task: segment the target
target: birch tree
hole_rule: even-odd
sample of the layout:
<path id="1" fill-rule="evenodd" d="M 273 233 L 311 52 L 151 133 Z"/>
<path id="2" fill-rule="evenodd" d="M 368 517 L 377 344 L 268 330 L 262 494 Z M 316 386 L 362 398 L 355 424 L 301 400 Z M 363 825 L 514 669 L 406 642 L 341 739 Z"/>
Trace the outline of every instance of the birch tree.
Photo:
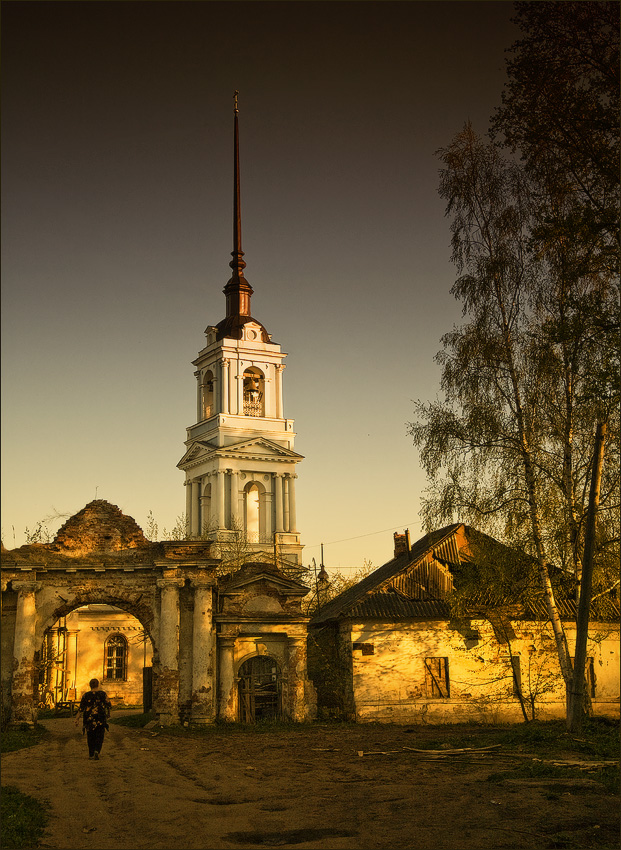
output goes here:
<path id="1" fill-rule="evenodd" d="M 578 576 L 582 555 L 593 431 L 601 405 L 592 392 L 592 371 L 599 365 L 606 366 L 608 338 L 597 333 L 598 322 L 614 304 L 614 288 L 606 276 L 567 269 L 575 246 L 558 243 L 556 259 L 534 236 L 539 206 L 537 187 L 516 159 L 504 158 L 497 146 L 482 141 L 468 123 L 447 148 L 441 150 L 440 195 L 446 199 L 452 234 L 452 258 L 460 274 L 451 291 L 462 302 L 465 322 L 442 337 L 443 348 L 436 358 L 442 367 L 442 398 L 433 403 L 416 403 L 417 419 L 409 428 L 431 482 L 423 504 L 428 526 L 460 518 L 526 550 L 536 559 L 540 586 L 554 634 L 561 673 L 568 689 L 572 680 L 571 657 L 556 602 L 550 563 Z M 615 527 L 615 475 L 610 475 L 605 490 L 609 518 L 607 535 L 600 539 L 600 549 L 618 550 L 618 532 Z"/>

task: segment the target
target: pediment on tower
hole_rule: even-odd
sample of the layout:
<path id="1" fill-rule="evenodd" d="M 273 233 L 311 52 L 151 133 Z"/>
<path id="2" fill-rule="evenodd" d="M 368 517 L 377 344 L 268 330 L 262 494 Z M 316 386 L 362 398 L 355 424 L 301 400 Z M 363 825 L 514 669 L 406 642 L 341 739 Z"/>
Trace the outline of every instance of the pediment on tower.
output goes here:
<path id="1" fill-rule="evenodd" d="M 198 441 L 189 447 L 184 455 L 177 464 L 177 467 L 182 469 L 189 465 L 194 464 L 214 454 L 216 447 L 211 443 L 202 441 Z"/>
<path id="2" fill-rule="evenodd" d="M 256 437 L 216 449 L 214 453 L 215 457 L 242 459 L 299 461 L 303 459 L 303 456 L 272 441 L 263 437 Z"/>

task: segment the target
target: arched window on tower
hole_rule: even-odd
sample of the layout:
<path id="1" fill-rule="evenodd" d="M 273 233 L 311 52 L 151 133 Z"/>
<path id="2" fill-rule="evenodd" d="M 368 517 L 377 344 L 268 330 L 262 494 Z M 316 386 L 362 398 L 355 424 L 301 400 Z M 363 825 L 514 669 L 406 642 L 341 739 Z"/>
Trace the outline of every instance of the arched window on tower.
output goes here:
<path id="1" fill-rule="evenodd" d="M 257 484 L 252 484 L 245 490 L 245 526 L 248 542 L 259 542 L 260 526 L 260 492 Z"/>
<path id="2" fill-rule="evenodd" d="M 203 375 L 201 385 L 201 399 L 202 419 L 208 419 L 215 413 L 214 398 L 214 388 L 213 373 L 210 371 L 206 371 Z"/>
<path id="3" fill-rule="evenodd" d="M 244 401 L 243 408 L 244 415 L 259 417 L 264 416 L 264 375 L 258 368 L 250 368 L 244 371 L 243 382 Z"/>
<path id="4" fill-rule="evenodd" d="M 206 484 L 204 487 L 201 499 L 200 508 L 200 524 L 201 534 L 207 534 L 213 530 L 211 526 L 211 484 Z"/>
<path id="5" fill-rule="evenodd" d="M 108 637 L 104 644 L 104 680 L 111 681 L 126 681 L 127 677 L 127 640 L 123 635 L 117 634 L 113 634 Z"/>

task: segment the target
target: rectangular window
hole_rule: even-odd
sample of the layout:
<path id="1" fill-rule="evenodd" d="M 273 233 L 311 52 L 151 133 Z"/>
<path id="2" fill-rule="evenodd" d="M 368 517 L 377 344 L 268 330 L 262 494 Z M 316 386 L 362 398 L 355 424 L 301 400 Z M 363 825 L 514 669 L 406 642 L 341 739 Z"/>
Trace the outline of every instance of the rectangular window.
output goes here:
<path id="1" fill-rule="evenodd" d="M 425 665 L 426 687 L 428 697 L 443 698 L 448 699 L 450 696 L 448 658 L 441 657 L 439 658 L 425 658 Z"/>
<path id="2" fill-rule="evenodd" d="M 352 647 L 355 652 L 356 650 L 361 651 L 362 655 L 374 655 L 374 645 L 369 643 L 354 642 Z"/>

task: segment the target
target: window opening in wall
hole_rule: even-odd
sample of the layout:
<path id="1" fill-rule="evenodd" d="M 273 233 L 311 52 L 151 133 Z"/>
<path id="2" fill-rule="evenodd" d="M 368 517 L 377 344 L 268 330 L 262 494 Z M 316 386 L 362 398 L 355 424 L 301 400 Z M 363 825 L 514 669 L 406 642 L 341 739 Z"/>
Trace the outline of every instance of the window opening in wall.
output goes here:
<path id="1" fill-rule="evenodd" d="M 202 419 L 208 419 L 215 413 L 214 402 L 214 392 L 213 375 L 211 371 L 209 371 L 204 374 L 201 387 L 202 401 Z"/>
<path id="2" fill-rule="evenodd" d="M 243 383 L 243 411 L 244 415 L 258 417 L 263 416 L 263 375 L 257 370 L 248 369 L 244 372 Z"/>
<path id="3" fill-rule="evenodd" d="M 127 677 L 127 640 L 121 635 L 116 634 L 111 636 L 105 641 L 104 648 L 104 680 L 124 681 Z"/>
<path id="4" fill-rule="evenodd" d="M 354 651 L 360 650 L 362 655 L 374 655 L 374 645 L 369 643 L 354 642 L 352 646 Z"/>
<path id="5" fill-rule="evenodd" d="M 260 520 L 260 498 L 259 489 L 256 484 L 251 484 L 246 491 L 246 526 L 247 538 L 249 542 L 259 542 Z"/>
<path id="6" fill-rule="evenodd" d="M 241 722 L 249 723 L 263 720 L 280 718 L 282 711 L 282 693 L 281 678 L 278 664 L 276 660 L 269 656 L 256 656 L 244 662 L 239 669 L 239 713 Z"/>
<path id="7" fill-rule="evenodd" d="M 442 657 L 437 658 L 425 658 L 425 665 L 426 687 L 428 697 L 444 698 L 448 699 L 450 695 L 448 665 L 448 658 Z"/>

